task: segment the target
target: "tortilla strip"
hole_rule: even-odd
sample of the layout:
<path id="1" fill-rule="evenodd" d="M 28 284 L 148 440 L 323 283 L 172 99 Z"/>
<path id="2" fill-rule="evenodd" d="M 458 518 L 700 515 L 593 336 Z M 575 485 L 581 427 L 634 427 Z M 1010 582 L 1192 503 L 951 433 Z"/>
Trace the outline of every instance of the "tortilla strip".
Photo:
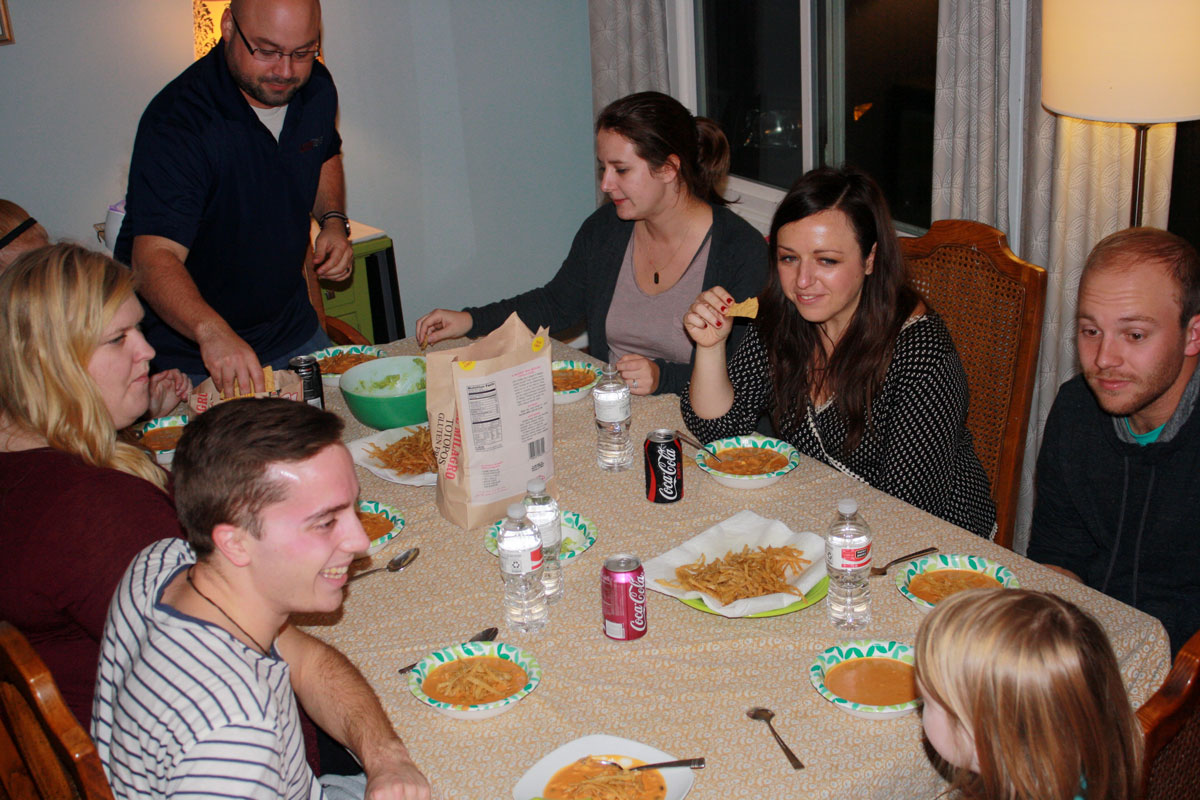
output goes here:
<path id="1" fill-rule="evenodd" d="M 731 317 L 741 317 L 756 318 L 758 313 L 759 303 L 757 297 L 752 297 L 748 299 L 734 304 L 727 309 L 725 315 Z"/>
<path id="2" fill-rule="evenodd" d="M 813 562 L 802 557 L 802 550 L 789 546 L 761 546 L 752 551 L 746 544 L 740 553 L 729 552 L 709 563 L 703 554 L 698 561 L 676 568 L 676 581 L 658 579 L 659 583 L 674 588 L 702 592 L 710 595 L 726 605 L 737 600 L 777 593 L 787 593 L 803 598 L 803 592 L 787 582 L 788 573 L 797 574 Z"/>

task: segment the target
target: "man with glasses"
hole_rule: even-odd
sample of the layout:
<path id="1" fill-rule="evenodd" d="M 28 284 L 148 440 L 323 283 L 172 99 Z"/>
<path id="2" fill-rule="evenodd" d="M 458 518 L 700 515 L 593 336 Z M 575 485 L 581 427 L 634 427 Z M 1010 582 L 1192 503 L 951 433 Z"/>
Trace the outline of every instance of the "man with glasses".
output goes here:
<path id="1" fill-rule="evenodd" d="M 319 62 L 321 14 L 318 0 L 234 0 L 221 19 L 222 41 L 155 96 L 140 121 L 131 162 L 124 221 L 114 255 L 134 268 L 147 309 L 144 332 L 157 351 L 156 369 L 179 368 L 198 381 L 210 373 L 220 390 L 230 394 L 235 381 L 242 392 L 265 388 L 261 366 L 285 367 L 290 357 L 329 345 L 309 298 L 317 277 L 338 281 L 350 277 L 353 258 L 345 212 L 345 189 L 339 137 L 336 127 L 337 93 L 329 72 Z M 311 214 L 321 225 L 312 251 L 313 271 L 306 266 Z"/>

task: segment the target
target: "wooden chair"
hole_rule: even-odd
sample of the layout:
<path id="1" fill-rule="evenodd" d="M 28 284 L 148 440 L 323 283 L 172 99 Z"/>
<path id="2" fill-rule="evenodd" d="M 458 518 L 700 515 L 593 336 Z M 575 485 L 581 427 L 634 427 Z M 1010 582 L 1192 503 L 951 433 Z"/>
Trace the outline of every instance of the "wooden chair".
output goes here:
<path id="1" fill-rule="evenodd" d="M 1145 737 L 1142 797 L 1148 800 L 1189 800 L 1200 795 L 1200 681 L 1200 631 L 1192 636 L 1180 651 L 1164 683 L 1137 712 Z"/>
<path id="2" fill-rule="evenodd" d="M 26 798 L 82 798 L 86 800 L 112 800 L 112 795 L 94 743 L 66 706 L 48 669 L 20 632 L 8 622 L 0 622 L 0 773 L 0 795 L 19 800 Z"/>
<path id="3" fill-rule="evenodd" d="M 1045 297 L 1046 274 L 1044 269 L 1018 258 L 1008 247 L 1004 233 L 983 223 L 961 220 L 938 220 L 923 237 L 899 239 L 911 282 L 947 324 L 965 369 L 971 398 L 967 424 L 978 456 L 988 476 L 997 510 L 996 542 L 1011 549 L 1030 404 L 1035 381 Z"/>

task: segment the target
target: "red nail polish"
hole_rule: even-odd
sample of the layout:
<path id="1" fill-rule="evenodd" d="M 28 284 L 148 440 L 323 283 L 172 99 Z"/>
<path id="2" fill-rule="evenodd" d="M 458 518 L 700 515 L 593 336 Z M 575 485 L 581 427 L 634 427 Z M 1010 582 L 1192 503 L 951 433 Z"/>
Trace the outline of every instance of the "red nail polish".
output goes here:
<path id="1" fill-rule="evenodd" d="M 718 328 L 722 326 L 722 322 L 717 320 L 715 324 Z"/>
<path id="2" fill-rule="evenodd" d="M 733 303 L 733 301 L 732 297 L 727 297 L 726 302 L 727 303 Z"/>

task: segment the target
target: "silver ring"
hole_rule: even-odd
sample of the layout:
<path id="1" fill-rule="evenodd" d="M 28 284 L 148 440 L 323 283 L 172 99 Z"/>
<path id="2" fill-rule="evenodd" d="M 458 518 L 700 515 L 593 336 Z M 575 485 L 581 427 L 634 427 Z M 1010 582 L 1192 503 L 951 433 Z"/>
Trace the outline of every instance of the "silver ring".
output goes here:
<path id="1" fill-rule="evenodd" d="M 638 386 L 638 381 L 635 377 L 632 382 L 632 388 L 636 389 Z"/>

